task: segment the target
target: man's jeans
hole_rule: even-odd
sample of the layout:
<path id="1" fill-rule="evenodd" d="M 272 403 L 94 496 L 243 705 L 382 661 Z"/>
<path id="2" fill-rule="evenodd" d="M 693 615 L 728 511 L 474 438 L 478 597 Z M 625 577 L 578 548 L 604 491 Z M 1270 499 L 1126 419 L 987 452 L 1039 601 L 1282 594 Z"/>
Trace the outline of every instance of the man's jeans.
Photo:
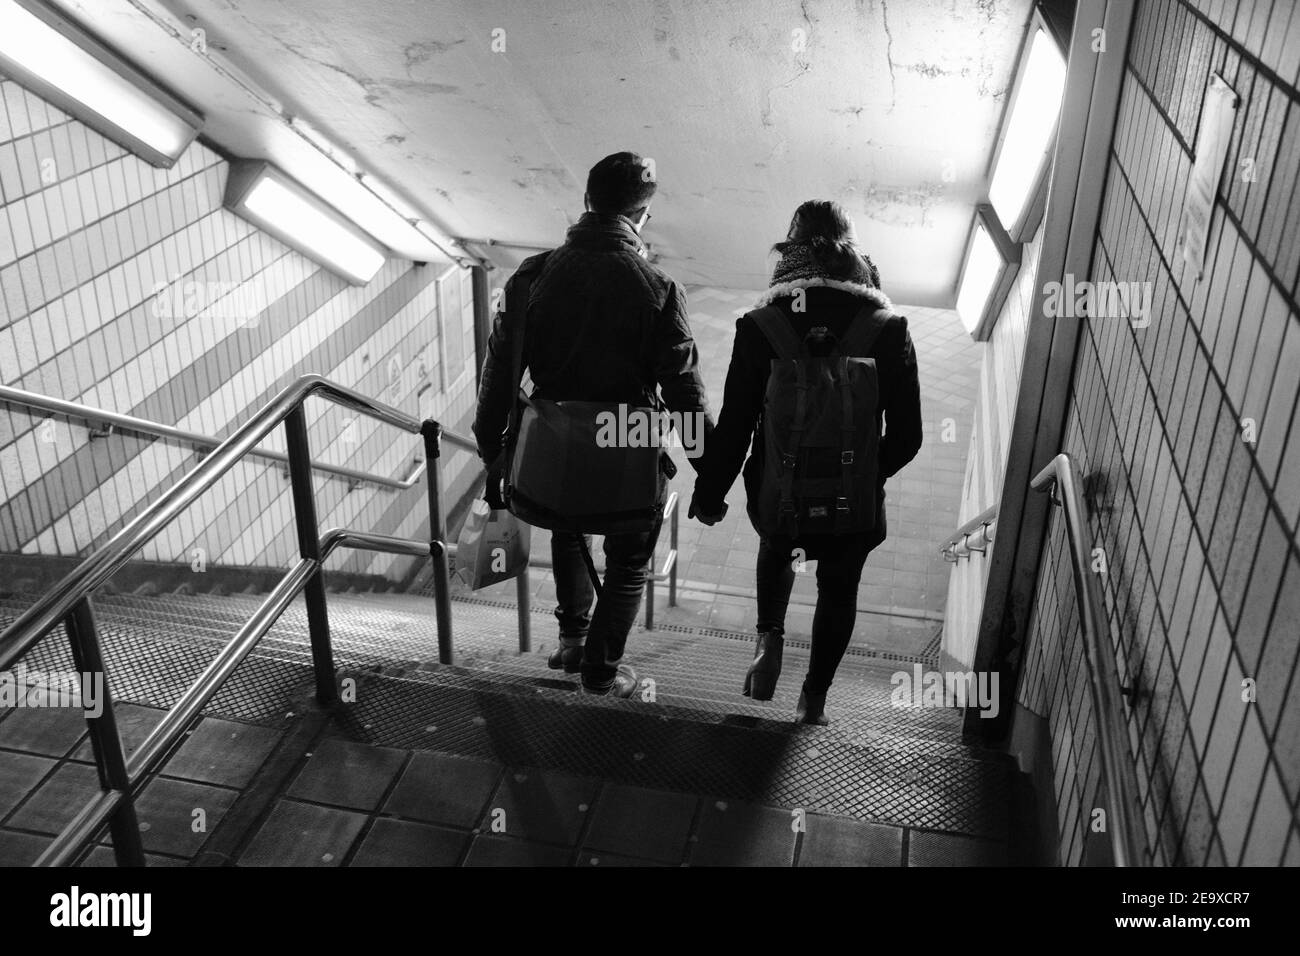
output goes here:
<path id="1" fill-rule="evenodd" d="M 594 590 L 579 544 L 580 536 L 574 533 L 553 532 L 551 544 L 557 599 L 556 617 L 559 621 L 562 645 L 571 646 L 586 642 L 581 671 L 582 684 L 593 689 L 604 689 L 612 685 L 631 629 L 636 618 L 661 524 L 661 517 L 652 530 L 644 533 L 609 535 L 604 538 L 605 571 L 602 593 L 593 610 Z M 592 538 L 589 534 L 586 538 L 589 550 Z"/>

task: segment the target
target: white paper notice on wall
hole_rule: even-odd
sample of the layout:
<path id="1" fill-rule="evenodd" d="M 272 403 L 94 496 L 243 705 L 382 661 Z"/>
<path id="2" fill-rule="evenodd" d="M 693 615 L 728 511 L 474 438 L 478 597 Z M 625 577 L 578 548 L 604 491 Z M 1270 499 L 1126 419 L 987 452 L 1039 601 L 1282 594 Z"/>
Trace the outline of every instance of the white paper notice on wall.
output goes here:
<path id="1" fill-rule="evenodd" d="M 1185 261 L 1195 270 L 1198 280 L 1203 273 L 1209 229 L 1218 187 L 1231 137 L 1238 96 L 1218 74 L 1212 74 L 1203 105 L 1193 167 L 1188 183 L 1183 213 L 1183 231 L 1180 237 Z"/>

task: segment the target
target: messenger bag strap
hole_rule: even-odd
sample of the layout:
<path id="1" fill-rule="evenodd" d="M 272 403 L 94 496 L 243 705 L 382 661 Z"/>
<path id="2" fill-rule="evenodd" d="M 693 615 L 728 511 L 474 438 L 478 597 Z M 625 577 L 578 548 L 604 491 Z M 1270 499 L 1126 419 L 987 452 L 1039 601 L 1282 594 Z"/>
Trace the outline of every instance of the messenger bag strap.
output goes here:
<path id="1" fill-rule="evenodd" d="M 577 536 L 583 559 L 595 593 L 598 599 L 603 591 L 602 584 L 598 575 L 586 536 L 580 533 Z"/>
<path id="2" fill-rule="evenodd" d="M 517 394 L 520 389 L 523 372 L 523 361 L 527 311 L 533 275 L 531 270 L 519 270 L 513 278 L 514 291 L 506 299 L 506 322 L 512 333 L 511 368 L 511 382 Z M 507 427 L 507 435 L 513 439 L 518 427 L 520 414 L 520 402 L 517 395 L 511 404 Z M 538 272 L 542 269 L 550 252 L 539 255 Z"/>

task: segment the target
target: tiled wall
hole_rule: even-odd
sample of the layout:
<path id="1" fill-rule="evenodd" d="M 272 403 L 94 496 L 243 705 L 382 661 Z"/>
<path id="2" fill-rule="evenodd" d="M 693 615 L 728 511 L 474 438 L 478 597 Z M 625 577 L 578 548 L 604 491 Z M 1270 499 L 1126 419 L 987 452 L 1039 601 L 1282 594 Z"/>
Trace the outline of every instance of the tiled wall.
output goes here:
<path id="1" fill-rule="evenodd" d="M 1009 450 L 1009 441 L 1018 391 L 1029 315 L 1034 304 L 1036 272 L 1043 232 L 1041 223 L 1033 238 L 1022 248 L 1020 271 L 995 320 L 989 339 L 977 346 L 981 352 L 980 373 L 957 527 L 961 526 L 1000 501 Z M 951 566 L 946 602 L 942 647 L 944 663 L 965 670 L 973 665 L 989 562 L 996 544 L 996 527 L 993 541 L 983 554 L 972 553 Z"/>
<path id="2" fill-rule="evenodd" d="M 1300 611 L 1300 429 L 1295 420 L 1300 382 L 1300 309 L 1296 309 L 1300 255 L 1300 93 L 1300 7 L 1288 1 L 1235 3 L 1144 0 L 1137 9 L 1091 278 L 1148 281 L 1154 298 L 1150 326 L 1140 329 L 1122 318 L 1089 320 L 1079 346 L 1065 445 L 1088 475 L 1091 528 L 1107 559 L 1106 607 L 1124 679 L 1140 691 L 1128 721 L 1148 834 L 1161 864 L 1300 864 L 1300 695 L 1296 674 Z M 1042 569 L 1020 700 L 1051 723 L 1062 863 L 1094 859 L 1105 839 L 1087 836 L 1091 809 L 1100 805 L 1094 716 L 1089 703 L 1062 523 L 1058 512 Z M 1242 98 L 1214 213 L 1203 279 L 1184 263 L 1177 237 L 1209 73 L 1218 71 Z M 1256 425 L 1255 443 L 1242 440 L 1247 418 Z"/>
<path id="3" fill-rule="evenodd" d="M 157 170 L 8 80 L 0 84 L 0 382 L 220 437 L 228 434 L 298 375 L 312 371 L 452 427 L 463 425 L 474 401 L 471 274 L 446 262 L 419 266 L 392 259 L 366 287 L 353 287 L 221 207 L 228 164 L 197 142 L 170 171 Z M 191 448 L 119 435 L 92 439 L 86 426 L 0 403 L 0 550 L 51 555 L 83 554 L 134 517 L 199 461 Z M 284 568 L 296 552 L 289 485 L 281 466 L 253 459 L 240 464 L 141 553 L 146 560 Z M 314 457 L 390 477 L 406 477 L 421 446 L 420 439 L 313 398 L 306 406 Z M 322 528 L 339 525 L 408 536 L 427 529 L 428 511 L 423 483 L 405 492 L 317 477 L 318 513 Z M 410 559 L 356 554 L 332 563 L 356 571 L 400 574 Z M 474 476 L 470 454 L 446 456 L 449 497 L 454 498 Z M 238 283 L 239 309 L 208 301 Z M 263 446 L 283 450 L 283 432 Z M 161 282 L 181 295 L 155 296 Z"/>

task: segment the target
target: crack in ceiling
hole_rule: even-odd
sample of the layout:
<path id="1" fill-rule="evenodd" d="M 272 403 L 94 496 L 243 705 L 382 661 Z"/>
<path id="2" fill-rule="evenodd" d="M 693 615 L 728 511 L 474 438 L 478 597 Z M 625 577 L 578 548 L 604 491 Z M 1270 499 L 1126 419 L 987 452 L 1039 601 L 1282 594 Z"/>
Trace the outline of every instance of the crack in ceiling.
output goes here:
<path id="1" fill-rule="evenodd" d="M 364 169 L 408 194 L 451 234 L 489 236 L 505 241 L 558 242 L 581 209 L 587 168 L 606 153 L 627 148 L 656 159 L 662 183 L 648 235 L 669 271 L 683 281 L 765 283 L 767 248 L 781 235 L 798 201 L 829 197 L 846 203 L 857 218 L 859 234 L 900 302 L 949 305 L 975 203 L 986 195 L 984 179 L 1032 0 L 911 0 L 907 3 L 869 0 L 722 0 L 654 0 L 650 3 L 569 0 L 544 6 L 500 0 L 238 0 L 155 0 L 193 18 L 229 45 L 229 58 L 279 100 L 350 151 Z"/>

